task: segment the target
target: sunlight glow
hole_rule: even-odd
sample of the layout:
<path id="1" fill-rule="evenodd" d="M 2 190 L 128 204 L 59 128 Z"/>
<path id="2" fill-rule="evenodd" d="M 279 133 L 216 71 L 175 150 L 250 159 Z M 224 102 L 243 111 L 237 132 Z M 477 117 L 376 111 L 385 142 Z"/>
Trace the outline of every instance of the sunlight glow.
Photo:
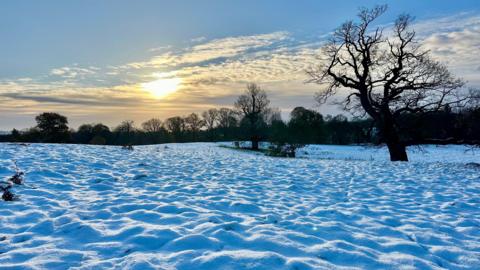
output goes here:
<path id="1" fill-rule="evenodd" d="M 160 79 L 150 82 L 141 84 L 142 88 L 146 90 L 156 97 L 157 98 L 163 98 L 177 91 L 178 87 L 181 82 L 181 78 L 160 78 Z"/>

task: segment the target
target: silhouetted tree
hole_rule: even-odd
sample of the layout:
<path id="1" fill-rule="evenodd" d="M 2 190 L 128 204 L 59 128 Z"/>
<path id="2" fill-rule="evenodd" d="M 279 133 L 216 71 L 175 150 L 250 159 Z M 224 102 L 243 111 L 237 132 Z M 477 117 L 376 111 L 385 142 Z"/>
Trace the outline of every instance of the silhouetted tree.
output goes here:
<path id="1" fill-rule="evenodd" d="M 98 124 L 93 125 L 92 130 L 93 136 L 89 142 L 90 144 L 94 144 L 99 145 L 107 144 L 110 139 L 111 141 L 111 132 L 108 126 L 105 125 L 100 123 L 96 123 Z"/>
<path id="2" fill-rule="evenodd" d="M 238 116 L 237 112 L 229 108 L 220 108 L 218 111 L 218 126 L 217 128 L 219 132 L 219 139 L 222 140 L 226 140 L 231 139 L 235 136 L 237 127 L 239 122 L 237 116 L 238 118 Z"/>
<path id="3" fill-rule="evenodd" d="M 46 112 L 36 116 L 35 119 L 37 123 L 37 128 L 40 134 L 42 142 L 54 143 L 58 143 L 67 142 L 69 139 L 69 134 L 68 121 L 66 117 L 57 113 L 50 112 Z"/>
<path id="4" fill-rule="evenodd" d="M 480 147 L 480 107 L 476 107 L 465 111 L 461 116 L 460 120 L 457 120 L 457 124 L 462 135 L 467 141 L 471 142 L 479 147 Z"/>
<path id="5" fill-rule="evenodd" d="M 298 133 L 299 133 L 298 126 L 290 125 L 291 119 L 288 124 L 283 121 L 279 116 L 275 116 L 277 117 L 273 117 L 269 126 L 269 137 L 268 139 L 270 143 L 269 150 L 269 154 L 275 156 L 292 157 L 296 156 L 297 149 L 303 147 L 305 144 L 301 137 L 297 137 Z M 313 128 L 314 127 L 308 127 L 307 130 Z M 306 130 L 302 129 L 301 131 L 305 132 Z M 276 112 L 275 115 L 279 115 Z"/>
<path id="6" fill-rule="evenodd" d="M 219 111 L 216 109 L 210 109 L 206 111 L 205 110 L 202 114 L 202 117 L 206 127 L 207 127 L 207 130 L 211 130 L 216 127 L 217 124 L 219 119 Z"/>
<path id="7" fill-rule="evenodd" d="M 289 133 L 288 127 L 286 123 L 280 119 L 278 120 L 273 120 L 269 128 L 269 142 L 274 143 L 278 143 L 283 144 L 287 142 L 288 142 L 290 136 Z"/>
<path id="8" fill-rule="evenodd" d="M 237 114 L 234 110 L 227 108 L 220 108 L 218 112 L 218 126 L 221 128 L 225 128 L 236 127 L 238 123 L 237 116 L 236 118 Z"/>
<path id="9" fill-rule="evenodd" d="M 148 120 L 143 123 L 142 122 L 142 127 L 146 132 L 155 133 L 159 132 L 162 130 L 163 126 L 163 124 L 161 120 L 156 118 L 151 118 L 153 119 Z"/>
<path id="10" fill-rule="evenodd" d="M 165 126 L 168 131 L 172 134 L 174 142 L 179 142 L 183 140 L 183 136 L 186 129 L 186 126 L 184 118 L 176 116 L 177 117 L 172 117 L 165 120 Z"/>
<path id="11" fill-rule="evenodd" d="M 115 127 L 114 131 L 116 132 L 123 133 L 131 133 L 135 131 L 134 121 L 130 120 L 124 120 L 116 127 Z"/>
<path id="12" fill-rule="evenodd" d="M 258 150 L 259 142 L 264 136 L 265 126 L 266 128 L 265 117 L 270 110 L 268 106 L 270 102 L 265 91 L 255 84 L 247 84 L 247 90 L 243 95 L 239 96 L 234 105 L 242 116 L 241 125 L 243 129 L 247 132 L 247 136 L 251 142 L 253 150 Z"/>
<path id="13" fill-rule="evenodd" d="M 345 145 L 353 142 L 353 135 L 352 124 L 348 120 L 346 116 L 340 114 L 335 116 L 328 119 L 326 126 L 329 132 L 329 143 L 332 144 Z"/>
<path id="14" fill-rule="evenodd" d="M 93 126 L 90 124 L 84 124 L 80 125 L 73 137 L 74 137 L 75 141 L 82 144 L 86 144 L 90 142 L 94 135 L 93 134 Z"/>
<path id="15" fill-rule="evenodd" d="M 464 106 L 469 99 L 468 95 L 463 95 L 461 88 L 464 84 L 461 80 L 455 78 L 444 65 L 431 59 L 426 51 L 422 49 L 415 39 L 415 31 L 408 29 L 413 18 L 408 15 L 401 15 L 395 22 L 391 35 L 386 36 L 382 27 L 371 28 L 373 22 L 386 11 L 386 6 L 378 6 L 372 9 L 362 9 L 358 15 L 359 22 L 349 21 L 338 28 L 333 34 L 330 41 L 323 47 L 323 53 L 324 61 L 317 67 L 306 71 L 310 76 L 310 82 L 321 84 L 327 86 L 317 94 L 317 101 L 323 103 L 339 89 L 343 88 L 350 91 L 346 99 L 342 102 L 344 109 L 352 111 L 361 111 L 369 115 L 375 122 L 383 141 L 388 145 L 391 161 L 408 161 L 406 146 L 410 143 L 400 138 L 399 133 L 401 128 L 398 124 L 398 118 L 405 113 L 422 114 L 439 110 L 447 106 Z"/>
<path id="16" fill-rule="evenodd" d="M 203 112 L 202 115 L 203 120 L 207 129 L 208 136 L 210 140 L 213 140 L 215 135 L 214 133 L 214 129 L 217 125 L 219 120 L 219 111 L 216 109 L 210 109 L 208 110 Z"/>
<path id="17" fill-rule="evenodd" d="M 323 116 L 319 113 L 315 111 L 307 109 L 303 107 L 295 107 L 290 114 L 290 120 L 288 124 L 289 129 L 292 137 L 296 138 L 300 142 L 306 143 L 308 144 L 321 143 L 324 141 L 325 131 Z"/>
<path id="18" fill-rule="evenodd" d="M 193 141 L 196 141 L 198 138 L 198 134 L 200 130 L 205 124 L 205 123 L 196 113 L 192 113 L 186 117 L 184 121 L 185 121 L 186 126 L 187 130 L 191 133 Z"/>
<path id="19" fill-rule="evenodd" d="M 114 131 L 116 135 L 116 144 L 126 145 L 133 144 L 135 141 L 135 135 L 136 129 L 134 123 L 134 121 L 130 120 L 123 120 L 118 126 L 114 128 Z"/>
<path id="20" fill-rule="evenodd" d="M 160 143 L 167 142 L 169 138 L 169 135 L 165 128 L 164 129 L 163 123 L 161 120 L 156 118 L 151 118 L 153 119 L 148 120 L 142 124 L 142 127 L 144 132 L 137 133 L 139 138 L 139 143 L 144 144 L 155 144 Z"/>
<path id="21" fill-rule="evenodd" d="M 18 142 L 21 141 L 21 136 L 20 132 L 16 129 L 14 129 L 16 128 L 12 129 L 11 133 L 11 137 L 14 142 Z"/>
<path id="22" fill-rule="evenodd" d="M 108 126 L 105 125 L 100 123 L 94 124 L 92 130 L 94 135 L 103 136 L 101 137 L 108 138 L 111 132 Z"/>
<path id="23" fill-rule="evenodd" d="M 100 123 L 96 124 L 82 124 L 73 135 L 74 141 L 75 143 L 88 144 L 94 144 L 101 145 L 105 144 L 110 140 L 111 134 L 110 129 L 106 126 Z M 109 143 L 114 143 L 113 141 Z"/>

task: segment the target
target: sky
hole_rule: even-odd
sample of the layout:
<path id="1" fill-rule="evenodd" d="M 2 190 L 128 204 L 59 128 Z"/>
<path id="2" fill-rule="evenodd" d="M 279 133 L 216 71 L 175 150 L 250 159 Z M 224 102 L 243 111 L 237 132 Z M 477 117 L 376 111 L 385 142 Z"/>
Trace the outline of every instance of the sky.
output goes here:
<path id="1" fill-rule="evenodd" d="M 332 105 L 317 106 L 314 101 L 314 94 L 321 86 L 306 83 L 305 70 L 316 63 L 320 47 L 333 30 L 347 20 L 354 19 L 360 7 L 372 7 L 377 4 L 388 4 L 389 10 L 376 22 L 380 25 L 390 25 L 401 13 L 409 13 L 415 17 L 414 27 L 423 46 L 431 51 L 432 57 L 446 64 L 454 74 L 465 79 L 470 87 L 480 87 L 480 2 L 471 0 L 377 1 L 339 0 L 335 1 L 235 0 L 173 1 L 73 0 L 67 1 L 3 0 L 0 4 L 0 130 L 20 129 L 34 126 L 34 116 L 45 111 L 54 111 L 66 115 L 74 128 L 83 123 L 103 123 L 113 127 L 123 120 L 133 120 L 138 124 L 152 117 L 163 119 L 173 116 L 199 112 L 215 107 L 230 107 L 248 82 L 255 82 L 267 91 L 273 107 L 279 108 L 285 116 L 297 105 L 320 111 L 324 114 L 342 113 Z"/>

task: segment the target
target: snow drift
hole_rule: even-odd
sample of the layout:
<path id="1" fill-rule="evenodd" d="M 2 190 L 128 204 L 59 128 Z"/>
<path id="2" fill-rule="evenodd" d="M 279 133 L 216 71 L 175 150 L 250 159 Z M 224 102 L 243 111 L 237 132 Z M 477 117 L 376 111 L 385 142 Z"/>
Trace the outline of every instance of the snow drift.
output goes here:
<path id="1" fill-rule="evenodd" d="M 214 144 L 175 144 L 135 147 L 134 151 L 123 150 L 119 147 L 39 144 L 27 146 L 0 143 L 0 178 L 5 179 L 14 174 L 13 159 L 25 173 L 25 186 L 16 186 L 11 190 L 21 198 L 13 202 L 0 201 L 0 268 L 37 269 L 357 269 L 472 269 L 480 266 L 480 169 L 465 163 L 480 161 L 480 155 L 460 146 L 438 147 L 431 146 L 412 154 L 412 163 L 391 163 L 383 158 L 385 150 L 357 147 L 308 146 L 299 159 L 273 158 L 219 147 Z"/>

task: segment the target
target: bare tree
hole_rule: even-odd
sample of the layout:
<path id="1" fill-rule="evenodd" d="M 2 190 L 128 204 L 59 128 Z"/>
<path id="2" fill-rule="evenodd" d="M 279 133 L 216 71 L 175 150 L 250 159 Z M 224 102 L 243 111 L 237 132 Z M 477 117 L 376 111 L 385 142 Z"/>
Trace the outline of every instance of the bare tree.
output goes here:
<path id="1" fill-rule="evenodd" d="M 238 122 L 237 117 L 237 112 L 229 108 L 220 108 L 218 111 L 218 123 L 219 127 L 224 129 L 236 126 Z"/>
<path id="2" fill-rule="evenodd" d="M 406 146 L 412 143 L 404 140 L 399 136 L 398 118 L 406 113 L 423 114 L 443 109 L 447 106 L 454 107 L 463 107 L 470 99 L 469 94 L 462 88 L 465 82 L 454 77 L 445 66 L 429 57 L 428 51 L 422 49 L 416 40 L 414 31 L 409 28 L 413 17 L 406 15 L 402 15 L 398 17 L 390 34 L 386 34 L 385 28 L 372 26 L 373 22 L 386 11 L 387 6 L 377 6 L 372 9 L 361 9 L 358 15 L 359 21 L 349 21 L 340 26 L 333 34 L 331 38 L 323 48 L 321 64 L 307 71 L 310 77 L 309 82 L 324 85 L 323 89 L 317 93 L 316 99 L 319 103 L 323 103 L 340 89 L 347 91 L 348 95 L 343 101 L 339 102 L 345 110 L 366 113 L 374 120 L 382 138 L 388 147 L 391 161 L 408 161 Z"/>
<path id="3" fill-rule="evenodd" d="M 179 141 L 183 139 L 183 135 L 186 129 L 186 126 L 184 118 L 177 116 L 173 117 L 172 117 L 165 120 L 165 126 L 166 128 L 173 136 L 174 141 Z"/>
<path id="4" fill-rule="evenodd" d="M 218 110 L 214 108 L 215 109 L 210 109 L 202 113 L 202 117 L 207 128 L 207 130 L 211 130 L 215 127 L 218 122 L 219 118 L 219 112 Z"/>
<path id="5" fill-rule="evenodd" d="M 265 124 L 265 120 L 266 114 L 270 111 L 269 106 L 270 102 L 265 91 L 255 84 L 252 83 L 247 85 L 247 91 L 242 95 L 240 95 L 234 105 L 235 107 L 243 117 L 242 122 L 246 124 L 246 128 L 248 132 L 248 136 L 252 144 L 252 149 L 258 150 L 258 144 L 262 137 L 261 132 L 262 128 Z"/>
<path id="6" fill-rule="evenodd" d="M 134 144 L 135 139 L 135 135 L 136 129 L 134 125 L 134 121 L 130 120 L 126 120 L 121 122 L 118 126 L 114 128 L 115 135 L 117 143 L 121 144 L 124 146 L 126 146 Z"/>
<path id="7" fill-rule="evenodd" d="M 146 131 L 152 133 L 156 133 L 162 130 L 163 126 L 163 124 L 161 120 L 157 118 L 152 118 L 152 119 L 145 121 L 147 122 L 142 123 L 142 128 Z"/>
<path id="8" fill-rule="evenodd" d="M 120 133 L 131 133 L 135 131 L 134 121 L 130 120 L 124 120 L 116 127 L 115 127 L 114 131 Z"/>
<path id="9" fill-rule="evenodd" d="M 188 130 L 192 133 L 193 139 L 194 140 L 198 139 L 197 138 L 198 133 L 200 130 L 205 124 L 205 123 L 196 113 L 192 113 L 185 118 L 185 123 Z"/>
<path id="10" fill-rule="evenodd" d="M 210 140 L 213 140 L 215 136 L 215 131 L 214 129 L 218 123 L 219 119 L 219 112 L 217 109 L 213 108 L 203 112 L 202 115 L 203 120 L 205 125 L 207 129 L 208 137 L 209 135 Z"/>

